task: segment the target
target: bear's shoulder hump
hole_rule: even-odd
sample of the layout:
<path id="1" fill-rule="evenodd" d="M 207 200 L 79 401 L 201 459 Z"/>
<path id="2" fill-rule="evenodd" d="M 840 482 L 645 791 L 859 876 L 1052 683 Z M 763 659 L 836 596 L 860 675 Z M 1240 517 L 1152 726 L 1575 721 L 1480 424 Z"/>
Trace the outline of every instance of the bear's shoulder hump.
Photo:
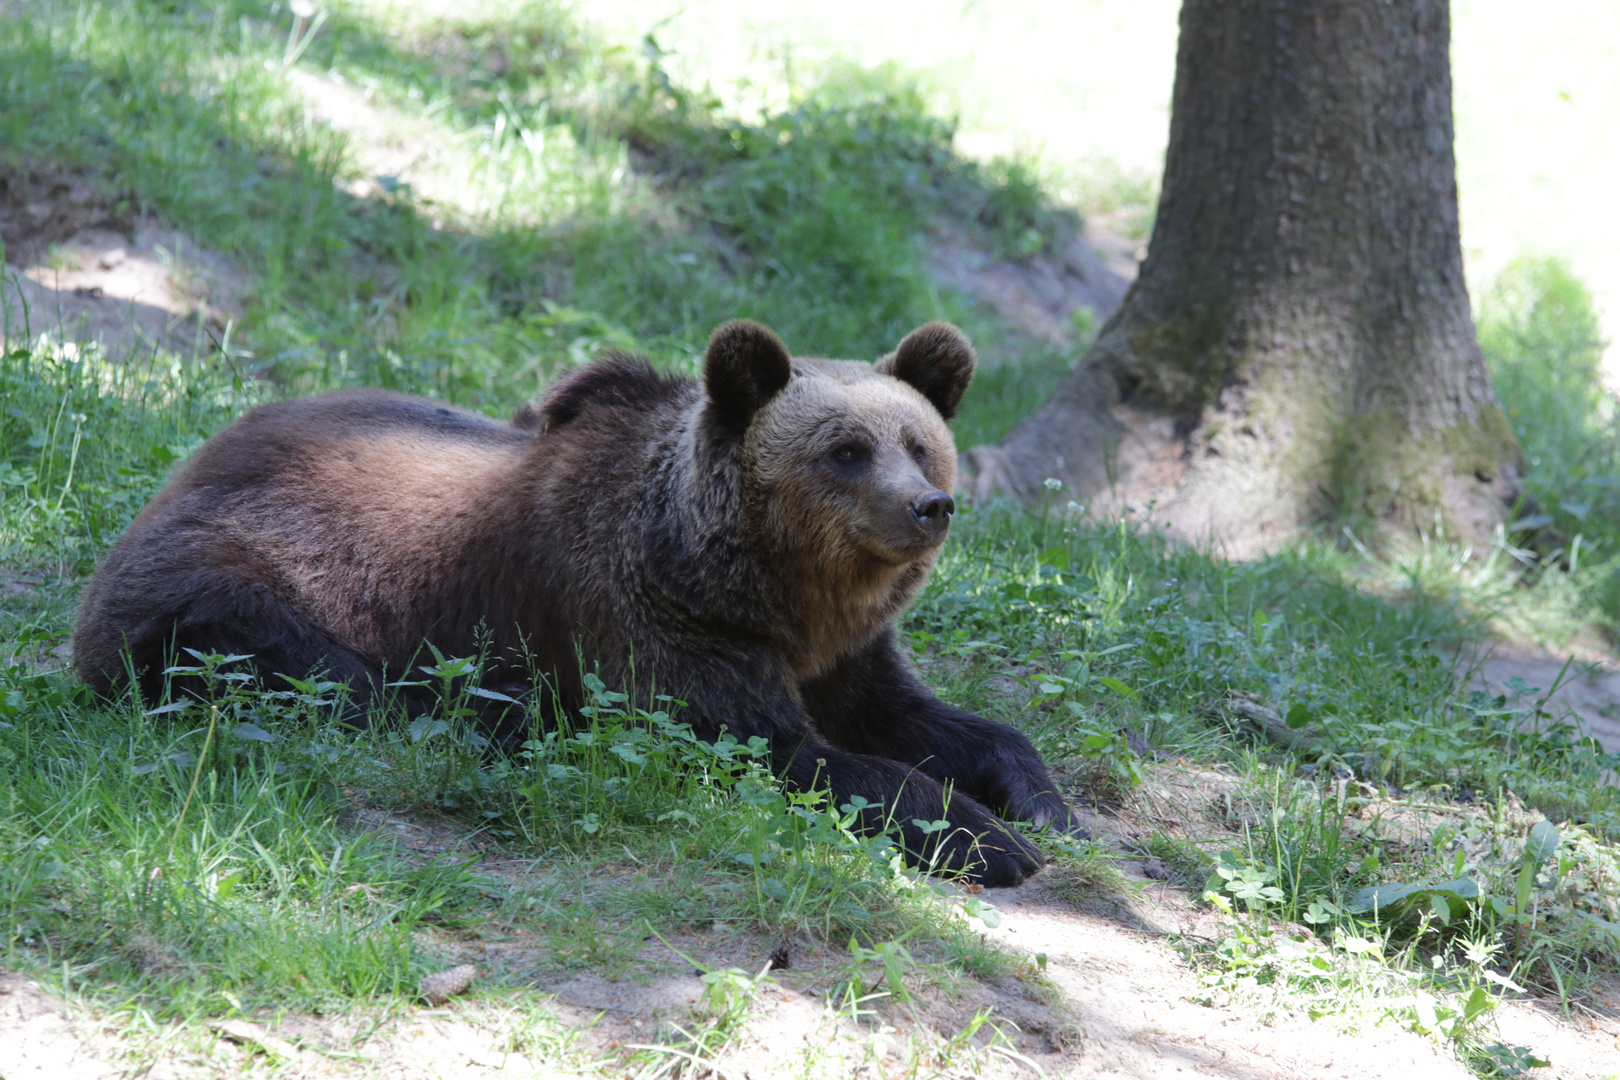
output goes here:
<path id="1" fill-rule="evenodd" d="M 644 357 L 614 351 L 568 374 L 547 389 L 537 405 L 525 406 L 513 419 L 514 426 L 528 430 L 553 430 L 573 420 L 588 410 L 596 408 L 637 411 L 650 411 L 677 399 L 691 386 L 690 380 L 660 375 Z"/>

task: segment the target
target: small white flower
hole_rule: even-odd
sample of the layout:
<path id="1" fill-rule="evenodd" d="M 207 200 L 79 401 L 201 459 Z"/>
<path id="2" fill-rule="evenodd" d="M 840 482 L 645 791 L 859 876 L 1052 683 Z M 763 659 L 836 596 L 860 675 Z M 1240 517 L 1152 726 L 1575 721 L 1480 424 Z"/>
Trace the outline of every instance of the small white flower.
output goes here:
<path id="1" fill-rule="evenodd" d="M 303 19 L 312 18 L 316 12 L 316 6 L 309 0 L 291 0 L 290 5 L 291 12 L 295 17 Z"/>
<path id="2" fill-rule="evenodd" d="M 1049 490 L 1053 491 L 1057 491 L 1063 488 L 1063 482 L 1061 479 L 1049 477 L 1043 481 L 1044 486 Z"/>

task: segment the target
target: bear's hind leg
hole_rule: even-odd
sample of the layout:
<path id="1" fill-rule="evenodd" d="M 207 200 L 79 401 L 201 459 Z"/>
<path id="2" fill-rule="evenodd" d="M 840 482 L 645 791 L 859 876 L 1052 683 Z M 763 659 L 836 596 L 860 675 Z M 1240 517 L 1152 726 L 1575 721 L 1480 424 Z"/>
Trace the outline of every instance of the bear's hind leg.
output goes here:
<path id="1" fill-rule="evenodd" d="M 369 726 L 371 713 L 382 700 L 383 682 L 382 673 L 328 639 L 313 635 L 288 639 L 283 637 L 267 640 L 264 632 L 242 633 L 230 625 L 206 624 L 179 626 L 166 653 L 171 667 L 197 667 L 197 659 L 183 650 L 189 649 L 204 655 L 243 655 L 265 689 L 282 690 L 290 688 L 282 675 L 304 680 L 317 677 L 345 685 L 348 691 L 343 720 L 356 728 Z M 162 666 L 149 671 L 142 685 L 143 695 L 154 700 L 166 693 L 176 700 L 181 694 L 204 698 L 208 692 L 202 677 L 195 675 L 164 676 Z M 231 664 L 221 670 L 232 670 Z"/>
<path id="2" fill-rule="evenodd" d="M 305 680 L 315 674 L 349 687 L 349 706 L 343 719 L 356 726 L 367 726 L 369 711 L 383 689 L 382 672 L 319 628 L 260 581 L 220 580 L 211 581 L 192 579 L 189 600 L 165 626 L 151 626 L 141 647 L 134 641 L 129 645 L 144 698 L 158 701 L 163 695 L 205 697 L 210 692 L 202 677 L 193 674 L 165 675 L 167 667 L 197 667 L 197 659 L 185 650 L 206 655 L 242 655 L 267 689 L 286 689 L 283 675 Z"/>

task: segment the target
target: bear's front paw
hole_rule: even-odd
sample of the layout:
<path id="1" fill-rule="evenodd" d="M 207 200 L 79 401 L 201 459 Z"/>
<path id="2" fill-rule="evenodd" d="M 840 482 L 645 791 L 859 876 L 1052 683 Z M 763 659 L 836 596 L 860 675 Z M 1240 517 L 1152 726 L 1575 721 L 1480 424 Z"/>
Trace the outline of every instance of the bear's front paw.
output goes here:
<path id="1" fill-rule="evenodd" d="M 1000 835 L 990 834 L 979 838 L 970 851 L 966 877 L 987 887 L 1012 887 L 1018 885 L 1045 865 L 1045 857 L 1017 833 L 1008 830 Z"/>
<path id="2" fill-rule="evenodd" d="M 968 880 L 989 887 L 1009 887 L 1018 885 L 1045 865 L 1045 858 L 1028 840 L 1000 821 L 993 818 L 974 827 L 960 826 L 940 837 L 936 846 L 922 862 L 933 873 L 958 873 Z"/>
<path id="3" fill-rule="evenodd" d="M 1015 820 L 1026 821 L 1038 828 L 1048 828 L 1082 839 L 1090 839 L 1092 834 L 1090 829 L 1067 803 L 1055 795 L 1045 794 L 1031 801 L 1023 814 L 1016 816 Z"/>

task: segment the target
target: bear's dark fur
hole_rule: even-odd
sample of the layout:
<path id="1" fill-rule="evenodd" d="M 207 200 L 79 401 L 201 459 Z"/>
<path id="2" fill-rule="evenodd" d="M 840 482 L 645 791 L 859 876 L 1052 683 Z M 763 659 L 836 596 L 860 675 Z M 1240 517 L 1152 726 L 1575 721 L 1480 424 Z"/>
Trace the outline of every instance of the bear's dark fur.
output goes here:
<path id="1" fill-rule="evenodd" d="M 798 787 L 827 786 L 837 804 L 859 795 L 893 815 L 912 857 L 998 885 L 1015 884 L 1043 862 L 1036 849 L 996 817 L 1069 826 L 1071 815 L 1030 742 L 1012 728 L 945 705 L 926 689 L 895 646 L 892 623 L 925 583 L 953 513 L 955 450 L 947 426 L 975 369 L 973 349 L 957 329 L 941 322 L 920 327 L 879 363 L 792 359 L 771 331 L 740 320 L 720 327 L 708 343 L 702 382 L 658 376 L 643 360 L 618 354 L 570 373 L 508 425 L 419 398 L 365 390 L 258 407 L 204 445 L 137 519 L 88 584 L 74 636 L 77 671 L 89 685 L 108 693 L 133 669 L 149 699 L 162 692 L 162 671 L 178 648 L 249 654 L 263 677 L 324 671 L 364 696 L 408 670 L 426 639 L 448 655 L 471 655 L 484 645 L 497 683 L 545 674 L 567 708 L 580 704 L 580 656 L 612 686 L 649 682 L 688 703 L 681 715 L 701 737 L 767 738 L 777 770 Z M 912 823 L 945 817 L 954 829 L 929 835 Z"/>

